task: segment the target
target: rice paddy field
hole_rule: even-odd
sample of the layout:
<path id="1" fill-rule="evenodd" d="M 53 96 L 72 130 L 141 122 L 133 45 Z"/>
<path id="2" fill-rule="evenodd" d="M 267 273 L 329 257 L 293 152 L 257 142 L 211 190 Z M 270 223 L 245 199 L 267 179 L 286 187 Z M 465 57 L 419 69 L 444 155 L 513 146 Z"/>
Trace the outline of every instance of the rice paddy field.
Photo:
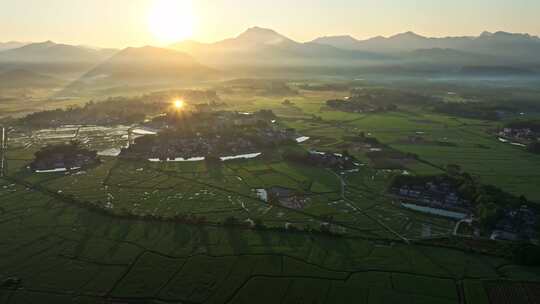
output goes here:
<path id="1" fill-rule="evenodd" d="M 153 303 L 169 302 L 180 303 L 252 303 L 253 297 L 258 297 L 260 303 L 274 303 L 280 301 L 295 303 L 350 303 L 351 298 L 363 303 L 394 303 L 398 300 L 413 303 L 459 303 L 465 299 L 472 303 L 488 303 L 488 294 L 484 286 L 487 282 L 530 280 L 538 275 L 538 269 L 517 266 L 504 259 L 425 245 L 409 245 L 399 242 L 366 239 L 351 237 L 340 238 L 297 232 L 262 231 L 247 229 L 188 225 L 159 221 L 120 219 L 66 203 L 50 195 L 0 180 L 0 228 L 1 239 L 0 264 L 2 285 L 0 294 L 2 303 L 96 303 L 120 302 Z"/>
<path id="2" fill-rule="evenodd" d="M 531 200 L 540 202 L 540 188 L 535 185 L 540 185 L 540 156 L 527 152 L 525 148 L 501 142 L 491 131 L 501 126 L 505 121 L 496 122 L 452 117 L 434 113 L 418 107 L 404 107 L 396 112 L 376 113 L 349 113 L 331 110 L 325 106 L 325 101 L 334 98 L 343 98 L 348 92 L 304 92 L 298 97 L 289 98 L 294 106 L 287 106 L 275 101 L 263 99 L 252 102 L 248 105 L 238 105 L 236 109 L 251 110 L 262 107 L 272 109 L 282 117 L 282 122 L 315 140 L 310 141 L 307 145 L 319 149 L 324 148 L 336 150 L 344 143 L 343 137 L 361 132 L 371 135 L 385 144 L 402 152 L 417 154 L 423 162 L 408 163 L 405 167 L 419 174 L 436 174 L 448 164 L 456 164 L 461 166 L 463 170 L 478 177 L 483 183 L 492 184 L 516 195 L 524 195 Z M 411 136 L 422 136 L 426 143 L 413 143 L 407 140 Z M 531 114 L 530 118 L 536 118 L 537 114 Z M 320 120 L 313 119 L 313 115 L 322 119 Z M 436 144 L 442 142 L 448 145 Z M 359 153 L 359 159 L 363 156 Z"/>
<path id="3" fill-rule="evenodd" d="M 324 104 L 327 99 L 344 97 L 346 92 L 305 92 L 291 98 L 292 106 L 270 97 L 259 97 L 231 104 L 231 110 L 248 111 L 271 109 L 278 115 L 277 123 L 310 138 L 301 144 L 302 148 L 339 153 L 346 149 L 359 160 L 356 170 L 340 171 L 291 163 L 283 159 L 280 150 L 264 151 L 258 158 L 227 161 L 209 168 L 206 162 L 156 162 L 128 160 L 116 157 L 114 152 L 126 144 L 127 125 L 113 128 L 91 127 L 68 127 L 57 130 L 43 130 L 14 137 L 7 153 L 7 176 L 0 179 L 0 303 L 256 303 L 302 303 L 494 303 L 509 293 L 508 288 L 518 284 L 520 296 L 536 300 L 540 279 L 540 268 L 516 265 L 503 254 L 485 254 L 436 245 L 431 239 L 451 239 L 456 221 L 404 209 L 387 194 L 388 184 L 394 176 L 402 174 L 440 174 L 448 164 L 457 164 L 486 183 L 540 203 L 540 157 L 526 152 L 523 148 L 500 142 L 488 132 L 498 125 L 492 122 L 453 118 L 418 109 L 407 108 L 394 112 L 371 114 L 344 113 L 327 109 Z M 73 138 L 100 152 L 101 164 L 78 171 L 34 174 L 27 167 L 39 147 Z M 363 132 L 377 138 L 385 148 L 418 155 L 416 159 L 403 160 L 400 168 L 376 166 L 365 150 L 352 148 L 346 137 Z M 306 201 L 300 208 L 268 203 L 256 191 L 273 187 L 289 188 Z M 426 142 L 413 144 L 408 138 L 420 134 Z M 232 217 L 242 225 L 226 225 Z M 320 227 L 330 227 L 331 233 L 324 233 Z"/>

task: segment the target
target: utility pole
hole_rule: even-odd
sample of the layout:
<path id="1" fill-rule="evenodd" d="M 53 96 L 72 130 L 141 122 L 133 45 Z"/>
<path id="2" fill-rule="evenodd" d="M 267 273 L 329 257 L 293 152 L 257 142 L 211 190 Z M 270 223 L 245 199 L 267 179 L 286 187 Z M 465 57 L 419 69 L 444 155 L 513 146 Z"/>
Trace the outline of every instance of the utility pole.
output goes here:
<path id="1" fill-rule="evenodd" d="M 1 138 L 0 147 L 0 177 L 4 177 L 6 175 L 7 169 L 7 162 L 6 157 L 8 146 L 8 135 L 7 128 L 2 126 L 1 129 L 1 135 L 0 140 Z"/>
<path id="2" fill-rule="evenodd" d="M 135 127 L 132 127 L 128 129 L 128 140 L 126 148 L 128 148 L 132 145 L 134 144 L 134 134 L 133 134 Z"/>

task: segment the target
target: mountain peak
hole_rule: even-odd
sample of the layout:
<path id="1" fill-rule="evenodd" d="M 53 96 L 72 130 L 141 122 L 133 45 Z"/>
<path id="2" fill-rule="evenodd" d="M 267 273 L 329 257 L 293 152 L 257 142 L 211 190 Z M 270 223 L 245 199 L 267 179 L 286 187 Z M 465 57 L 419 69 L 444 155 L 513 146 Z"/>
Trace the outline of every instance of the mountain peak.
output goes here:
<path id="1" fill-rule="evenodd" d="M 513 33 L 502 31 L 497 31 L 493 33 L 491 32 L 485 31 L 477 38 L 483 39 L 506 40 L 512 40 L 533 41 L 537 41 L 540 39 L 536 36 L 533 36 L 529 34 L 525 33 Z"/>
<path id="2" fill-rule="evenodd" d="M 314 43 L 333 46 L 336 47 L 346 49 L 354 49 L 359 42 L 358 40 L 353 37 L 349 35 L 341 35 L 337 36 L 328 36 L 320 37 L 312 41 L 312 43 Z"/>
<path id="3" fill-rule="evenodd" d="M 57 45 L 58 44 L 53 41 L 49 40 L 46 41 L 38 43 L 35 43 L 35 45 L 47 47 L 49 47 Z"/>
<path id="4" fill-rule="evenodd" d="M 403 33 L 397 34 L 389 38 L 393 38 L 418 39 L 425 39 L 426 37 L 419 35 L 412 31 L 408 31 Z"/>
<path id="5" fill-rule="evenodd" d="M 479 37 L 482 37 L 486 38 L 484 37 L 489 37 L 493 36 L 493 33 L 488 31 L 483 31 L 480 35 Z"/>
<path id="6" fill-rule="evenodd" d="M 494 35 L 496 37 L 518 38 L 523 38 L 525 39 L 538 38 L 536 37 L 526 33 L 513 33 L 501 31 L 497 31 Z"/>
<path id="7" fill-rule="evenodd" d="M 247 29 L 244 33 L 245 34 L 272 34 L 279 35 L 277 32 L 271 29 L 267 28 L 259 27 L 260 26 L 255 26 Z"/>
<path id="8" fill-rule="evenodd" d="M 359 41 L 350 35 L 336 35 L 334 36 L 325 36 L 315 39 L 315 41 L 320 40 L 334 40 L 345 41 L 354 42 Z"/>
<path id="9" fill-rule="evenodd" d="M 259 27 L 255 26 L 248 29 L 237 37 L 237 39 L 252 43 L 259 44 L 278 44 L 286 41 L 290 41 L 289 39 L 282 35 L 271 29 Z"/>

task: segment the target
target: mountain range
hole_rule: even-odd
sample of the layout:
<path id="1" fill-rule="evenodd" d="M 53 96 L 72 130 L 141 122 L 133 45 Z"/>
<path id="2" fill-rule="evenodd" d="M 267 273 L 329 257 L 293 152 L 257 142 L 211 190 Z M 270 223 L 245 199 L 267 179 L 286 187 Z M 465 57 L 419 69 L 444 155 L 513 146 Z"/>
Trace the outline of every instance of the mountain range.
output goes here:
<path id="1" fill-rule="evenodd" d="M 11 41 L 7 42 L 0 42 L 0 51 L 3 51 L 11 49 L 19 48 L 23 46 L 29 44 L 27 43 L 14 41 Z"/>
<path id="2" fill-rule="evenodd" d="M 504 32 L 485 32 L 475 37 L 455 37 L 435 38 L 425 37 L 412 32 L 407 32 L 388 37 L 376 37 L 361 41 L 350 36 L 337 36 L 321 37 L 309 42 L 297 42 L 271 29 L 252 27 L 235 37 L 212 43 L 203 43 L 195 41 L 182 41 L 165 48 L 150 47 L 117 49 L 105 49 L 56 43 L 51 41 L 36 43 L 22 43 L 16 42 L 0 43 L 0 72 L 19 71 L 19 76 L 28 76 L 20 71 L 31 71 L 42 76 L 52 76 L 56 79 L 74 80 L 78 83 L 128 82 L 132 81 L 153 83 L 162 81 L 194 79 L 209 79 L 219 74 L 217 70 L 232 77 L 246 67 L 251 67 L 255 71 L 267 68 L 280 72 L 294 70 L 305 74 L 331 71 L 339 73 L 345 70 L 384 71 L 420 71 L 481 73 L 485 72 L 491 75 L 498 72 L 505 74 L 529 75 L 540 72 L 540 38 L 526 34 L 516 34 Z"/>
<path id="3" fill-rule="evenodd" d="M 13 48 L 0 52 L 0 62 L 55 62 L 94 62 L 103 60 L 115 53 L 118 50 L 110 49 L 96 49 L 88 47 L 75 46 L 64 44 L 60 44 L 50 41 L 27 44 L 17 48 Z"/>
<path id="4" fill-rule="evenodd" d="M 388 37 L 376 37 L 365 40 L 358 40 L 350 36 L 335 36 L 318 38 L 312 41 L 303 43 L 295 41 L 270 29 L 253 27 L 236 37 L 212 43 L 202 43 L 194 41 L 185 41 L 171 45 L 171 48 L 188 53 L 201 62 L 224 69 L 228 69 L 248 66 L 269 67 L 283 71 L 284 69 L 293 70 L 299 67 L 319 67 L 325 71 L 333 69 L 339 72 L 346 70 L 354 71 L 365 70 L 395 70 L 407 73 L 433 71 L 433 72 L 488 71 L 490 76 L 495 71 L 519 71 L 518 75 L 534 74 L 540 70 L 540 38 L 526 34 L 515 34 L 504 32 L 485 32 L 476 37 L 456 37 L 434 38 L 425 37 L 412 32 L 407 32 Z M 493 69 L 481 69 L 477 67 L 497 67 Z M 507 70 L 503 67 L 513 67 Z"/>
<path id="5" fill-rule="evenodd" d="M 350 36 L 331 36 L 318 38 L 311 42 L 338 47 L 344 49 L 368 51 L 382 53 L 398 53 L 409 52 L 421 49 L 450 49 L 478 54 L 497 56 L 502 56 L 519 60 L 524 62 L 530 60 L 538 60 L 537 56 L 540 52 L 540 38 L 526 34 L 518 34 L 499 31 L 494 33 L 484 32 L 480 35 L 476 37 L 455 37 L 433 38 L 425 37 L 412 32 L 401 33 L 387 38 L 380 36 L 365 40 L 358 40 Z"/>
<path id="6" fill-rule="evenodd" d="M 238 36 L 213 43 L 202 43 L 194 41 L 185 41 L 171 45 L 171 48 L 185 52 L 190 54 L 202 62 L 208 63 L 219 66 L 247 66 L 251 65 L 262 66 L 305 66 L 331 64 L 336 65 L 348 65 L 352 62 L 380 61 L 391 59 L 387 55 L 357 50 L 343 49 L 330 45 L 309 42 L 305 43 L 297 42 L 272 30 L 258 27 L 252 27 Z"/>
<path id="7" fill-rule="evenodd" d="M 117 52 L 117 50 L 111 49 L 102 49 L 64 44 L 61 44 L 50 41 L 45 42 L 22 44 L 22 46 L 0 51 L 0 71 L 19 70 L 24 70 L 67 79 L 74 79 L 79 77 L 96 65 L 102 62 Z M 9 45 L 14 46 L 20 43 L 13 42 Z"/>

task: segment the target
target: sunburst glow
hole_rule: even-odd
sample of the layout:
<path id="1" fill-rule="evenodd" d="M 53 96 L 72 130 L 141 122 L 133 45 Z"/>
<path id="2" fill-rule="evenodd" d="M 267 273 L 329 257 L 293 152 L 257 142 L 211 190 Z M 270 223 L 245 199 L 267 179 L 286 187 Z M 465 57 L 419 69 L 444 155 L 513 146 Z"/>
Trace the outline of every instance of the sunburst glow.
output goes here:
<path id="1" fill-rule="evenodd" d="M 185 105 L 184 101 L 182 100 L 175 100 L 173 103 L 174 108 L 178 110 L 183 109 Z"/>
<path id="2" fill-rule="evenodd" d="M 195 23 L 195 17 L 192 2 L 189 0 L 155 0 L 149 14 L 148 21 L 150 30 L 157 40 L 163 43 L 167 43 L 176 42 L 191 37 L 193 34 Z"/>

